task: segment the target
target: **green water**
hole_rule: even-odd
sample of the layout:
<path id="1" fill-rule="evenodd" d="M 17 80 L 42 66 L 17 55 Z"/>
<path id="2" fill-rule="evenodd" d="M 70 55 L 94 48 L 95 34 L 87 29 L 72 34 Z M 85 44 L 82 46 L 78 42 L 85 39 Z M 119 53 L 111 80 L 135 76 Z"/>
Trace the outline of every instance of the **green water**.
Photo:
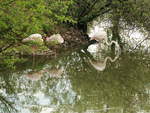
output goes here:
<path id="1" fill-rule="evenodd" d="M 16 70 L 6 70 L 0 72 L 0 113 L 16 113 L 14 112 L 23 113 L 150 113 L 150 55 L 130 54 L 126 54 L 122 55 L 113 63 L 108 60 L 106 67 L 103 71 L 97 71 L 89 62 L 90 56 L 84 53 L 79 50 L 75 51 L 72 51 L 54 58 L 50 58 L 45 56 L 33 57 L 27 57 L 25 62 L 16 64 Z M 31 80 L 31 78 L 26 76 L 30 73 L 37 76 L 36 80 Z M 58 74 L 52 76 L 51 72 Z M 62 69 L 62 72 L 57 73 L 57 71 Z"/>

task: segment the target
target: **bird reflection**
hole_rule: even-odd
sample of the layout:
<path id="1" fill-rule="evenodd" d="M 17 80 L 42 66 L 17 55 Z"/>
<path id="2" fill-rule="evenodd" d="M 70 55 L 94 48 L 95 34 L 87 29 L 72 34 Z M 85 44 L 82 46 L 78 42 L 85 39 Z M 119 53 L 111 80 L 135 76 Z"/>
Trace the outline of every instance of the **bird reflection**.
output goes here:
<path id="1" fill-rule="evenodd" d="M 30 72 L 24 76 L 30 80 L 35 81 L 40 80 L 44 73 L 44 70 L 40 70 L 42 71 L 38 71 L 36 72 L 34 71 Z"/>
<path id="2" fill-rule="evenodd" d="M 48 73 L 50 77 L 61 78 L 61 74 L 62 75 L 64 71 L 64 67 L 60 67 L 62 68 L 53 68 L 49 70 L 47 70 Z"/>
<path id="3" fill-rule="evenodd" d="M 40 80 L 43 75 L 46 74 L 50 76 L 52 78 L 61 78 L 62 73 L 63 75 L 64 69 L 65 68 L 61 67 L 59 68 L 45 69 L 38 71 L 34 72 L 36 71 L 32 71 L 26 74 L 25 77 L 29 79 L 30 80 L 35 81 Z"/>
<path id="4" fill-rule="evenodd" d="M 97 70 L 100 71 L 104 71 L 106 67 L 107 61 L 110 60 L 111 62 L 115 62 L 118 58 L 120 54 L 120 50 L 121 50 L 119 45 L 117 41 L 111 41 L 110 43 L 108 42 L 107 33 L 105 31 L 101 31 L 101 32 L 96 33 L 89 39 L 92 40 L 97 40 L 95 41 L 100 42 L 104 40 L 107 45 L 110 46 L 113 44 L 115 44 L 116 48 L 114 49 L 116 50 L 115 53 L 117 50 L 117 54 L 113 60 L 112 58 L 108 56 L 102 61 L 98 61 L 89 59 L 90 64 Z"/>
<path id="5" fill-rule="evenodd" d="M 96 32 L 90 39 L 91 40 L 97 40 L 95 41 L 100 42 L 104 40 L 107 45 L 110 46 L 114 43 L 117 48 L 121 48 L 120 47 L 117 41 L 111 40 L 113 41 L 109 42 L 108 41 L 107 33 L 104 31 L 98 31 L 100 32 Z"/>
<path id="6" fill-rule="evenodd" d="M 102 61 L 97 60 L 93 60 L 89 59 L 90 64 L 97 70 L 100 71 L 104 71 L 106 67 L 107 62 L 109 59 L 112 63 L 116 61 L 119 57 L 120 53 L 120 49 L 119 48 L 117 54 L 113 60 L 112 58 L 108 56 Z"/>
<path id="7" fill-rule="evenodd" d="M 106 67 L 107 61 L 110 60 L 111 62 L 115 62 L 117 60 L 118 56 L 116 56 L 113 60 L 111 57 L 107 56 L 104 60 L 105 61 L 101 61 L 89 60 L 90 64 L 97 70 L 100 71 L 104 71 Z"/>

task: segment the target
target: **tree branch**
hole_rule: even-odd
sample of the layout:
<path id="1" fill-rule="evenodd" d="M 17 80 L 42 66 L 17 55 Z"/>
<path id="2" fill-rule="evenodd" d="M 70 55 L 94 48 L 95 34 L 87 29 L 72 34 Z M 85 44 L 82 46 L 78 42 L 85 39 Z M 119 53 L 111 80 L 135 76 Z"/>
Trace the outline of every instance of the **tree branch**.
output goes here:
<path id="1" fill-rule="evenodd" d="M 0 48 L 0 53 L 6 50 L 16 44 L 14 43 L 10 43 L 12 44 L 7 45 L 4 47 Z"/>
<path id="2" fill-rule="evenodd" d="M 0 100 L 5 106 L 10 113 L 10 110 L 8 109 L 12 109 L 16 111 L 17 111 L 14 107 L 12 102 L 7 101 L 4 97 L 0 95 Z"/>
<path id="3" fill-rule="evenodd" d="M 94 14 L 89 17 L 83 18 L 84 19 L 80 20 L 80 23 L 84 22 L 87 23 L 93 20 L 101 15 L 102 15 L 109 12 L 110 11 L 112 10 L 110 9 L 108 9 L 104 11 L 99 12 L 101 13 Z"/>
<path id="4" fill-rule="evenodd" d="M 131 51 L 135 51 L 138 47 L 140 47 L 143 42 L 149 39 L 150 39 L 149 37 L 150 35 L 149 35 L 137 44 L 136 45 L 134 49 Z"/>
<path id="5" fill-rule="evenodd" d="M 95 5 L 99 0 L 95 0 L 88 10 L 84 12 L 79 16 L 81 17 L 82 16 L 83 17 L 89 14 L 91 12 L 89 11 L 93 11 L 92 10 Z"/>
<path id="6" fill-rule="evenodd" d="M 112 9 L 106 9 L 109 8 L 112 4 L 112 0 L 111 0 L 104 6 L 100 8 L 97 12 L 93 14 L 89 17 L 85 16 L 88 15 L 94 6 L 97 2 L 97 0 L 96 0 L 94 4 L 93 2 L 93 6 L 92 4 L 90 11 L 89 9 L 88 12 L 85 13 L 83 17 L 82 15 L 83 18 L 79 21 L 82 22 L 86 22 L 86 23 L 91 21 L 101 15 L 110 11 Z M 104 10 L 104 11 L 103 12 L 103 10 Z"/>

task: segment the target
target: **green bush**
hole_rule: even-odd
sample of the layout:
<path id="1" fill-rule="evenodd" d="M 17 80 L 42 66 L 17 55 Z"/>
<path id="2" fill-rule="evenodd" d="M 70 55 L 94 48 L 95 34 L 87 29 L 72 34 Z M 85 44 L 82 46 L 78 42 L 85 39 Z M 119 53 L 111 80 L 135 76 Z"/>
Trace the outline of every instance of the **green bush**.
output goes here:
<path id="1" fill-rule="evenodd" d="M 63 1 L 57 0 L 1 0 L 0 3 L 0 41 L 1 39 L 0 45 L 0 49 L 12 43 L 16 43 L 21 42 L 21 40 L 27 37 L 32 34 L 37 33 L 39 33 L 43 35 L 53 30 L 55 25 L 62 23 L 65 21 L 76 22 L 69 16 L 67 16 L 67 11 L 70 5 L 73 3 L 72 0 L 67 0 Z"/>

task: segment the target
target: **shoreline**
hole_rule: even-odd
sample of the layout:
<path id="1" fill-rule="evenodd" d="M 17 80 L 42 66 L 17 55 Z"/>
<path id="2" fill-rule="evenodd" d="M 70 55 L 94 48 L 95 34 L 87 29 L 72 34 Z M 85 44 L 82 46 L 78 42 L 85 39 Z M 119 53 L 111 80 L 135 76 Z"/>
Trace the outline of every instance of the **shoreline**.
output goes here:
<path id="1" fill-rule="evenodd" d="M 59 31 L 55 31 L 55 33 L 57 33 L 61 35 L 64 40 L 64 43 L 60 44 L 54 46 L 48 45 L 44 42 L 44 43 L 41 47 L 39 46 L 37 46 L 35 50 L 34 47 L 21 43 L 16 44 L 16 46 L 14 46 L 5 51 L 1 53 L 1 55 L 12 56 L 43 56 L 41 55 L 50 56 L 55 56 L 62 53 L 63 52 L 71 50 L 69 49 L 73 49 L 73 50 L 85 45 L 85 46 L 89 44 L 89 39 L 88 35 L 87 35 L 81 31 L 77 29 L 70 27 L 60 27 Z M 50 33 L 51 35 L 53 34 L 51 33 Z"/>

